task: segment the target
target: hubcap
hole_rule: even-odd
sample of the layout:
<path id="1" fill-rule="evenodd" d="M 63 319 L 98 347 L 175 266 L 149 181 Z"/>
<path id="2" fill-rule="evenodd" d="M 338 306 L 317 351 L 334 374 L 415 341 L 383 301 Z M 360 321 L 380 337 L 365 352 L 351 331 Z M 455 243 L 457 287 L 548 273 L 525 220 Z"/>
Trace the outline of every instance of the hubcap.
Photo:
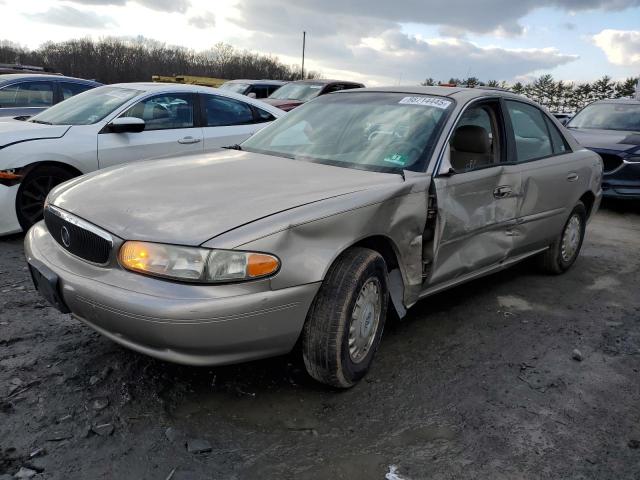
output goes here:
<path id="1" fill-rule="evenodd" d="M 569 219 L 562 237 L 561 251 L 562 259 L 566 262 L 571 261 L 575 255 L 578 249 L 581 237 L 582 223 L 579 215 L 575 214 Z"/>
<path id="2" fill-rule="evenodd" d="M 356 301 L 352 315 L 348 341 L 350 358 L 355 363 L 361 362 L 367 355 L 370 350 L 375 338 L 379 323 L 382 303 L 380 281 L 376 278 L 370 278 L 363 286 Z"/>

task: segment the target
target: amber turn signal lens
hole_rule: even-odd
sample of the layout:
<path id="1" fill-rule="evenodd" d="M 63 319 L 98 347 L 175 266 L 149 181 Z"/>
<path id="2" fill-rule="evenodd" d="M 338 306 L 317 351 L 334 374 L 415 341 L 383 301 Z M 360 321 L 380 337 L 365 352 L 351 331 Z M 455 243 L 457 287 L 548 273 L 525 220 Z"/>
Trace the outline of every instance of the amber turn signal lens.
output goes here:
<path id="1" fill-rule="evenodd" d="M 260 277 L 269 275 L 275 273 L 279 267 L 279 263 L 278 259 L 270 255 L 255 253 L 248 254 L 246 272 L 249 277 Z"/>
<path id="2" fill-rule="evenodd" d="M 22 178 L 22 175 L 20 175 L 10 171 L 0 171 L 0 179 L 5 180 L 18 180 Z"/>

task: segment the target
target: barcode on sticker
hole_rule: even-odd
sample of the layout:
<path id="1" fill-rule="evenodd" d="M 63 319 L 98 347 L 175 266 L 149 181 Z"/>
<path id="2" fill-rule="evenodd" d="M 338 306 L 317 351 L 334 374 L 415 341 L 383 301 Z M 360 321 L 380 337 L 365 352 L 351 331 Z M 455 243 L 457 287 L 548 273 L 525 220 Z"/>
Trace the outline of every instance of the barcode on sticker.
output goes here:
<path id="1" fill-rule="evenodd" d="M 451 105 L 452 101 L 442 98 L 436 97 L 414 96 L 408 96 L 400 100 L 398 104 L 413 105 L 417 105 L 434 107 L 442 109 L 446 109 Z"/>

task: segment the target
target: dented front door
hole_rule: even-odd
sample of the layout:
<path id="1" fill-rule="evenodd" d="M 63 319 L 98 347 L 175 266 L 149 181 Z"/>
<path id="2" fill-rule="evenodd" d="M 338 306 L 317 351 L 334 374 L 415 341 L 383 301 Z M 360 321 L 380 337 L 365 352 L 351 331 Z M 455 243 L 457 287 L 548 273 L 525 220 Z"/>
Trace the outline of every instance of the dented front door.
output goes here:
<path id="1" fill-rule="evenodd" d="M 503 261 L 509 257 L 513 249 L 514 243 L 511 229 L 515 225 L 518 211 L 518 200 L 521 190 L 521 176 L 517 165 L 495 165 L 497 166 L 472 171 L 436 177 L 434 183 L 438 210 L 434 243 L 434 257 L 429 286 L 457 278 Z"/>

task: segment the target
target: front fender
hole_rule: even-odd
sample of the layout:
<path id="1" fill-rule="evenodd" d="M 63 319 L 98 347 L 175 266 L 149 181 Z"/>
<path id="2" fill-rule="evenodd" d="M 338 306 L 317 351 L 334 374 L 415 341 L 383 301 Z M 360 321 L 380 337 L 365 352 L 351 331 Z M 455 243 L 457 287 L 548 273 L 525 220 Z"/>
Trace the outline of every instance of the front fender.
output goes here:
<path id="1" fill-rule="evenodd" d="M 394 191 L 386 191 L 386 197 L 378 202 L 361 206 L 313 220 L 294 224 L 288 228 L 236 246 L 237 249 L 268 252 L 277 255 L 282 261 L 281 271 L 271 280 L 272 288 L 279 289 L 304 284 L 322 281 L 333 262 L 346 249 L 370 237 L 385 237 L 392 245 L 397 258 L 404 286 L 404 306 L 410 306 L 417 300 L 422 284 L 422 236 L 426 225 L 428 181 L 424 175 L 420 182 L 406 182 Z"/>

